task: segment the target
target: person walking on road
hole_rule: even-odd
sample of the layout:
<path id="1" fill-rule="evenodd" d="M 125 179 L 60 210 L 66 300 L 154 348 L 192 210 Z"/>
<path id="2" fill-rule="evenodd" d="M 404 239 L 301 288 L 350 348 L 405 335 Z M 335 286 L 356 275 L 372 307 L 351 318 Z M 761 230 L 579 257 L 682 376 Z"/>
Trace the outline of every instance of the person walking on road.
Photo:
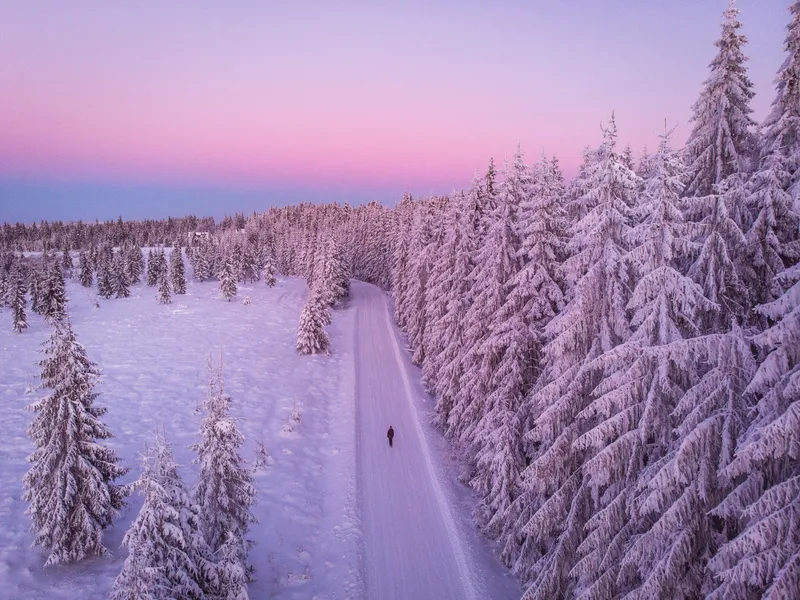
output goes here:
<path id="1" fill-rule="evenodd" d="M 393 443 L 394 431 L 392 426 L 390 424 L 387 434 L 388 439 L 389 443 L 389 446 L 392 447 Z"/>

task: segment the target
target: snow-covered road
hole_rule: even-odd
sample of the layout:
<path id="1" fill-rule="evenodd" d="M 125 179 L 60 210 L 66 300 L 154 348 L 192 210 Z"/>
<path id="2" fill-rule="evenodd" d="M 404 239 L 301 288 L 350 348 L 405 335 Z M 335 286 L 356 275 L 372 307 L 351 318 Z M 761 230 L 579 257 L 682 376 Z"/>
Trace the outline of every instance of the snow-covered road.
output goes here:
<path id="1" fill-rule="evenodd" d="M 350 292 L 356 309 L 356 352 L 357 454 L 360 501 L 364 534 L 364 558 L 366 597 L 372 600 L 472 599 L 477 588 L 470 579 L 472 570 L 460 536 L 456 528 L 449 503 L 432 467 L 429 449 L 411 400 L 411 387 L 402 363 L 402 356 L 389 320 L 386 295 L 376 287 L 354 281 Z M 395 428 L 394 448 L 389 448 L 386 435 L 389 424 Z"/>

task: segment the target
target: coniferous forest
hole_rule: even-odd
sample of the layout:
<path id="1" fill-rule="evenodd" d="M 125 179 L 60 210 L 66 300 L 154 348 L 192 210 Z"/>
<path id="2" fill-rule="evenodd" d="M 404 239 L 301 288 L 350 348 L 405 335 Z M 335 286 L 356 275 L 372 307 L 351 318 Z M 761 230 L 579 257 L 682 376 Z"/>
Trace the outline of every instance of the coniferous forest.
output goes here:
<path id="1" fill-rule="evenodd" d="M 403 331 L 425 387 L 435 402 L 435 424 L 462 460 L 461 481 L 479 497 L 475 522 L 525 589 L 523 600 L 634 598 L 788 599 L 800 596 L 800 0 L 791 4 L 785 42 L 785 62 L 777 68 L 770 112 L 761 124 L 752 117 L 753 85 L 748 77 L 747 45 L 736 8 L 725 10 L 715 56 L 694 106 L 687 142 L 677 145 L 675 124 L 663 123 L 653 151 L 637 155 L 618 144 L 617 123 L 625 114 L 611 114 L 573 179 L 565 181 L 556 155 L 527 156 L 520 147 L 502 167 L 491 161 L 467 188 L 443 197 L 403 197 L 395 207 L 303 204 L 215 220 L 192 217 L 130 222 L 5 224 L 0 231 L 0 292 L 7 326 L 25 334 L 29 309 L 54 323 L 42 370 L 54 393 L 34 405 L 35 463 L 24 483 L 32 519 L 53 563 L 103 552 L 99 531 L 113 518 L 127 492 L 111 482 L 126 471 L 113 454 L 91 440 L 107 437 L 90 385 L 95 368 L 70 330 L 63 278 L 73 278 L 111 303 L 127 296 L 130 285 L 141 280 L 152 286 L 153 302 L 169 303 L 186 290 L 185 256 L 197 281 L 218 280 L 223 300 L 237 299 L 237 282 L 262 280 L 272 287 L 276 275 L 305 277 L 310 288 L 298 327 L 297 349 L 300 354 L 328 353 L 331 311 L 347 299 L 350 278 L 378 285 L 392 297 L 395 323 Z M 229 399 L 213 376 L 198 451 L 207 482 L 195 490 L 196 506 L 180 481 L 166 441 L 160 438 L 143 459 L 138 488 L 147 499 L 125 542 L 132 551 L 113 596 L 121 598 L 171 541 L 148 538 L 147 524 L 180 513 L 185 537 L 197 542 L 170 576 L 188 586 L 187 597 L 200 597 L 205 569 L 231 589 L 241 589 L 247 577 L 245 536 L 253 497 L 247 474 L 238 469 L 236 428 L 217 447 L 209 431 L 226 416 Z M 80 494 L 73 498 L 89 515 L 82 539 L 64 539 L 55 506 L 53 472 L 67 472 L 87 489 L 102 490 L 103 502 Z M 74 440 L 54 440 L 47 428 L 76 428 L 86 436 L 86 472 L 58 457 Z M 213 475 L 225 460 L 245 492 L 226 512 L 208 509 L 222 501 Z M 75 425 L 59 424 L 58 396 L 72 384 L 82 390 Z M 209 546 L 239 568 L 233 571 L 205 564 Z M 54 369 L 63 354 L 75 373 Z"/>

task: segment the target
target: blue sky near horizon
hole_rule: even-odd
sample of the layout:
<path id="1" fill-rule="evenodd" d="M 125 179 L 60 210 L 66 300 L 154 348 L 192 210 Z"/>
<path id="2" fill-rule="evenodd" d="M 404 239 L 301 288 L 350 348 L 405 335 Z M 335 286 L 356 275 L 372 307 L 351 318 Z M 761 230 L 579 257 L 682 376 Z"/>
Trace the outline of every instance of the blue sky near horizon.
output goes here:
<path id="1" fill-rule="evenodd" d="M 691 108 L 708 73 L 727 0 L 606 0 L 462 2 L 409 0 L 401 3 L 243 0 L 227 3 L 188 0 L 125 2 L 30 0 L 0 0 L 0 218 L 0 222 L 161 217 L 191 214 L 216 217 L 300 202 L 396 203 L 405 189 L 415 194 L 445 194 L 468 186 L 475 170 L 483 170 L 492 155 L 500 168 L 520 142 L 530 163 L 543 151 L 557 154 L 568 178 L 577 170 L 583 148 L 600 143 L 600 125 L 616 111 L 621 144 L 630 143 L 636 153 L 656 145 L 656 132 L 666 120 L 677 127 L 675 141 L 680 145 L 689 133 Z M 755 85 L 754 118 L 763 120 L 773 97 L 773 76 L 782 62 L 789 0 L 739 0 L 750 76 Z"/>

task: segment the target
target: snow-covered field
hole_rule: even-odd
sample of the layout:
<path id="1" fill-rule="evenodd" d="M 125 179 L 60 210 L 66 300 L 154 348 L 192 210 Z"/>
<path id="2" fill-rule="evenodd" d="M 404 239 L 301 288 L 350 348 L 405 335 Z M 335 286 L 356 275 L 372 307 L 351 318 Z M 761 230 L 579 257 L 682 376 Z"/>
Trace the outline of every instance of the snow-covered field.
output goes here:
<path id="1" fill-rule="evenodd" d="M 258 497 L 254 512 L 259 521 L 247 536 L 257 543 L 249 555 L 258 579 L 249 586 L 250 598 L 325 599 L 383 598 L 401 600 L 484 598 L 503 600 L 519 597 L 520 590 L 470 522 L 475 498 L 457 480 L 458 466 L 445 441 L 428 423 L 433 404 L 419 384 L 419 371 L 401 349 L 404 342 L 389 320 L 387 297 L 374 286 L 354 282 L 354 294 L 345 307 L 333 312 L 330 356 L 298 356 L 295 347 L 297 321 L 307 292 L 303 279 L 283 278 L 271 290 L 261 282 L 241 286 L 232 303 L 222 299 L 216 282 L 189 282 L 187 294 L 164 306 L 155 300 L 156 288 L 134 285 L 131 298 L 103 300 L 74 281 L 67 282 L 68 308 L 77 338 L 104 373 L 97 404 L 109 408 L 104 420 L 116 436 L 111 442 L 130 472 L 123 481 L 133 481 L 139 473 L 138 455 L 156 430 L 163 428 L 188 487 L 194 484 L 197 472 L 189 446 L 196 441 L 202 417 L 197 410 L 207 389 L 209 356 L 216 363 L 222 353 L 225 390 L 232 396 L 232 413 L 241 418 L 245 457 L 254 461 L 257 442 L 265 441 L 271 464 L 254 474 Z M 126 558 L 121 539 L 143 502 L 136 494 L 104 538 L 113 558 L 95 558 L 76 565 L 43 568 L 44 554 L 32 544 L 21 481 L 33 446 L 25 431 L 33 415 L 24 408 L 43 393 L 37 388 L 41 345 L 49 335 L 49 326 L 38 315 L 29 315 L 30 328 L 22 335 L 12 331 L 9 311 L 0 314 L 0 399 L 4 424 L 0 447 L 0 598 L 104 599 Z M 388 419 L 397 429 L 396 448 L 389 452 L 384 435 Z"/>
<path id="2" fill-rule="evenodd" d="M 246 437 L 245 456 L 253 460 L 256 442 L 262 438 L 274 463 L 254 476 L 259 495 L 254 512 L 259 521 L 248 536 L 257 542 L 249 557 L 257 570 L 257 581 L 249 586 L 251 598 L 357 598 L 362 586 L 358 563 L 358 533 L 355 495 L 355 445 L 352 309 L 337 310 L 329 330 L 332 340 L 331 356 L 298 357 L 295 350 L 296 325 L 307 288 L 303 279 L 283 279 L 271 290 L 261 282 L 240 286 L 239 296 L 229 303 L 221 299 L 216 282 L 190 282 L 186 296 L 174 296 L 172 305 L 157 304 L 154 289 L 141 284 L 133 286 L 131 298 L 104 300 L 95 308 L 95 292 L 68 282 L 69 311 L 77 338 L 104 373 L 97 404 L 109 408 L 104 420 L 116 436 L 112 441 L 126 466 L 132 467 L 125 481 L 133 481 L 139 472 L 138 454 L 157 428 L 164 428 L 187 485 L 195 483 L 196 471 L 189 445 L 195 442 L 202 416 L 195 412 L 206 390 L 208 356 L 213 354 L 215 363 L 222 351 L 226 391 L 232 396 L 232 413 L 242 418 L 241 429 Z M 30 327 L 23 335 L 11 331 L 9 311 L 0 313 L 0 397 L 3 425 L 0 441 L 0 598 L 104 599 L 123 562 L 122 536 L 141 506 L 142 497 L 135 495 L 104 539 L 114 558 L 97 558 L 70 566 L 42 568 L 44 557 L 38 548 L 31 548 L 30 518 L 24 514 L 21 479 L 28 467 L 26 456 L 34 449 L 25 430 L 33 415 L 24 408 L 43 392 L 37 389 L 40 346 L 49 335 L 49 327 L 38 315 L 29 315 Z M 241 304 L 245 294 L 252 298 L 249 307 Z"/>

